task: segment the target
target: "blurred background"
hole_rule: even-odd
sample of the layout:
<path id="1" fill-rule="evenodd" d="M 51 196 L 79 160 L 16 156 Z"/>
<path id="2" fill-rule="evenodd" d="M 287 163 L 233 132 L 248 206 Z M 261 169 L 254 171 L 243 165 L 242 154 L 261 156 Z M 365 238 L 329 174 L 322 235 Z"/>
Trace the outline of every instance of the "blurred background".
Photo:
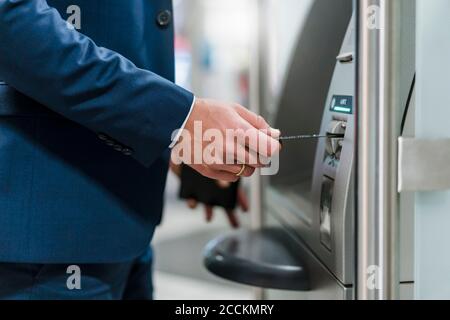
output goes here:
<path id="1" fill-rule="evenodd" d="M 269 62 L 265 67 L 266 90 L 263 94 L 270 118 L 270 106 L 275 105 L 302 21 L 312 0 L 174 0 L 176 64 L 176 80 L 178 84 L 193 91 L 197 96 L 214 98 L 232 102 L 237 102 L 259 112 L 259 100 L 262 94 L 257 90 L 261 86 L 258 66 L 261 46 L 266 47 L 264 60 Z M 177 177 L 170 172 L 166 192 L 166 205 L 163 223 L 158 229 L 154 240 L 155 256 L 155 295 L 157 299 L 253 299 L 258 297 L 258 291 L 250 287 L 238 285 L 218 278 L 208 273 L 203 265 L 202 251 L 208 241 L 231 230 L 223 211 L 217 208 L 212 224 L 205 223 L 203 206 L 191 211 L 185 203 L 178 199 L 179 182 Z M 249 214 L 238 213 L 242 228 L 248 228 L 259 222 Z M 244 181 L 244 188 L 248 190 L 249 181 Z"/>
<path id="2" fill-rule="evenodd" d="M 252 43 L 256 38 L 256 5 L 254 0 L 229 0 L 225 1 L 211 0 L 174 0 L 174 9 L 176 37 L 175 43 L 176 53 L 176 83 L 191 90 L 198 96 L 226 100 L 248 105 L 250 92 L 249 84 Z M 249 287 L 237 285 L 220 279 L 208 273 L 203 265 L 202 252 L 207 242 L 217 236 L 230 230 L 224 211 L 216 208 L 213 222 L 209 224 L 205 223 L 204 209 L 200 206 L 194 210 L 189 209 L 184 201 L 178 200 L 179 180 L 170 172 L 166 192 L 166 205 L 163 223 L 158 229 L 154 240 L 155 256 L 155 299 L 253 299 L 253 290 Z M 249 214 L 238 213 L 242 227 L 248 227 L 250 223 Z"/>

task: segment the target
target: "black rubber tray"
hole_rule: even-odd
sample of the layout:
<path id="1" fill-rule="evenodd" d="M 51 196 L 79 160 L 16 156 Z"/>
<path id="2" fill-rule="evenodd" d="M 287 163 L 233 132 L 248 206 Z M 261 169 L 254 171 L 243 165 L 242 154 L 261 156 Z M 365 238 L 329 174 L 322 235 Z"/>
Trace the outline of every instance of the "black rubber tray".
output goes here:
<path id="1" fill-rule="evenodd" d="M 211 241 L 205 249 L 204 256 L 204 262 L 207 269 L 214 274 L 223 278 L 236 282 L 253 286 L 265 288 L 285 290 L 305 291 L 309 289 L 308 274 L 302 259 L 298 252 L 294 252 L 291 248 L 292 239 L 282 230 L 270 229 L 257 231 L 241 230 Z"/>

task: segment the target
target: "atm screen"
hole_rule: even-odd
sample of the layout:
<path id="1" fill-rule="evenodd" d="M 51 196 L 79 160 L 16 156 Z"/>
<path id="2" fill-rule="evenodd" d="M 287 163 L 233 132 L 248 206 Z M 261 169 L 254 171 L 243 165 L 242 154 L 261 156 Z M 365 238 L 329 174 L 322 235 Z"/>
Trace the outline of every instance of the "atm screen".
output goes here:
<path id="1" fill-rule="evenodd" d="M 339 113 L 352 114 L 353 114 L 353 97 L 349 96 L 341 96 L 335 95 L 332 100 L 330 108 L 331 111 Z"/>

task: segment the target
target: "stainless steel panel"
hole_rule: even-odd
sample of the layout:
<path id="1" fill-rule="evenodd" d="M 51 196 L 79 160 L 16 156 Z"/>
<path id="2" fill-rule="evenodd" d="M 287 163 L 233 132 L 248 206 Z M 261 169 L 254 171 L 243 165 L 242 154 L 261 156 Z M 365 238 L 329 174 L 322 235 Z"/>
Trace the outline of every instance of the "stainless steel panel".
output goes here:
<path id="1" fill-rule="evenodd" d="M 310 275 L 311 283 L 311 290 L 302 292 L 292 291 L 268 290 L 264 290 L 263 298 L 273 300 L 353 300 L 355 292 L 353 286 L 344 286 L 312 252 L 309 248 L 302 243 L 295 234 L 289 231 L 291 229 L 281 216 L 271 215 L 267 221 L 267 225 L 285 228 L 291 235 L 293 240 L 298 246 L 301 251 L 310 253 L 303 256 L 307 257 L 307 264 Z M 402 300 L 410 300 L 414 298 L 414 282 L 404 282 L 399 284 L 400 290 L 400 294 L 399 298 Z"/>
<path id="2" fill-rule="evenodd" d="M 338 277 L 345 283 L 351 283 L 352 267 L 346 268 L 347 256 L 351 258 L 352 252 L 344 253 L 352 244 L 352 220 L 344 218 L 342 214 L 352 217 L 352 209 L 347 210 L 347 203 L 352 201 L 347 195 L 350 188 L 353 151 L 352 118 L 344 114 L 332 113 L 327 110 L 333 99 L 333 94 L 353 96 L 353 69 L 354 63 L 342 62 L 336 59 L 340 52 L 346 53 L 353 52 L 353 28 L 347 31 L 351 16 L 351 2 L 334 1 L 317 1 L 309 19 L 316 20 L 313 25 L 303 31 L 304 36 L 299 39 L 298 50 L 293 58 L 292 65 L 285 89 L 279 103 L 277 118 L 277 127 L 286 130 L 285 134 L 294 133 L 326 133 L 333 119 L 347 123 L 348 135 L 343 142 L 340 165 L 344 170 L 336 176 L 336 168 L 328 168 L 323 165 L 327 144 L 326 138 L 320 141 L 286 142 L 280 160 L 280 174 L 271 178 L 267 188 L 265 201 L 269 215 L 273 212 L 283 215 L 290 225 Z M 325 245 L 320 233 L 321 225 L 320 202 L 324 175 L 330 176 L 334 181 L 336 192 L 332 199 L 334 211 L 339 213 L 331 216 L 329 221 L 331 230 L 329 248 Z M 339 76 L 332 76 L 338 61 Z M 331 11 L 334 17 L 330 20 L 323 20 Z M 327 44 L 316 45 L 317 41 L 323 42 L 323 36 L 327 39 Z M 330 86 L 334 88 L 329 94 Z"/>
<path id="3" fill-rule="evenodd" d="M 274 214 L 269 217 L 267 224 L 271 226 L 281 227 L 286 229 L 292 237 L 292 241 L 298 246 L 298 250 L 303 252 L 302 256 L 306 259 L 305 260 L 310 280 L 311 290 L 302 292 L 291 291 L 265 290 L 264 298 L 269 299 L 298 300 L 347 300 L 352 299 L 352 289 L 344 286 L 335 277 L 317 257 L 312 252 L 307 246 L 303 244 L 295 234 L 290 232 L 291 229 L 283 219 L 283 218 Z"/>
<path id="4" fill-rule="evenodd" d="M 266 113 L 271 123 L 282 131 L 283 135 L 293 135 L 301 133 L 309 134 L 316 133 L 320 130 L 324 106 L 338 55 L 352 12 L 351 0 L 316 0 L 313 4 L 297 40 L 297 44 L 293 53 L 287 73 L 281 86 L 282 90 L 276 104 L 276 108 L 265 105 Z M 286 186 L 294 194 L 301 195 L 302 191 L 296 192 L 296 188 L 302 189 L 305 184 L 310 188 L 317 144 L 314 139 L 308 141 L 286 142 L 286 146 L 280 156 L 280 172 L 270 179 L 271 185 L 282 188 Z M 275 109 L 275 113 L 267 111 Z"/>
<path id="5" fill-rule="evenodd" d="M 318 272 L 327 284 L 316 288 L 317 292 L 292 293 L 265 291 L 271 297 L 281 296 L 285 298 L 342 299 L 354 298 L 355 259 L 354 206 L 355 189 L 354 184 L 354 169 L 355 123 L 353 114 L 330 112 L 330 106 L 334 95 L 353 96 L 355 84 L 354 71 L 355 31 L 350 28 L 342 42 L 343 30 L 330 30 L 329 20 L 324 25 L 318 12 L 312 9 L 310 19 L 319 19 L 318 21 L 307 23 L 299 38 L 296 53 L 292 56 L 291 66 L 275 114 L 270 114 L 276 119 L 276 126 L 283 130 L 283 134 L 312 133 L 324 133 L 332 122 L 341 121 L 346 122 L 346 135 L 341 150 L 336 158 L 338 164 L 334 167 L 323 163 L 327 148 L 327 141 L 286 142 L 282 153 L 280 173 L 276 176 L 262 181 L 262 197 L 265 224 L 274 217 L 280 219 L 288 232 L 310 251 L 317 263 L 316 270 L 326 270 L 326 273 Z M 414 69 L 414 5 L 404 5 L 408 0 L 398 0 L 403 6 L 404 15 L 400 29 L 403 36 L 395 39 L 402 52 L 398 67 L 398 75 L 402 80 L 395 88 L 395 117 L 400 120 L 405 108 L 415 70 Z M 396 241 L 401 243 L 400 257 L 402 261 L 400 265 L 402 286 L 413 287 L 413 216 L 410 214 L 414 197 L 405 193 L 401 199 L 400 210 L 401 231 Z M 331 219 L 324 224 L 323 204 L 321 200 L 327 198 L 322 195 L 324 178 L 329 177 L 334 183 L 331 200 L 331 213 L 326 216 Z M 325 48 L 314 44 L 318 39 L 323 39 L 324 29 L 329 30 L 325 38 L 330 41 L 340 33 L 341 50 L 332 54 L 316 50 L 332 50 L 336 43 Z M 341 1 L 328 2 L 319 0 L 320 4 L 336 4 L 336 12 L 332 19 L 341 19 L 343 14 L 351 14 L 341 7 Z M 316 69 L 319 56 L 321 63 L 327 63 L 327 68 Z M 328 94 L 324 92 L 324 82 L 328 76 L 330 85 L 326 86 Z M 328 62 L 333 64 L 335 69 L 332 75 Z M 312 29 L 311 25 L 320 26 L 317 31 Z M 314 35 L 314 39 L 306 35 L 309 31 Z M 309 103 L 322 100 L 321 105 Z M 323 6 L 319 6 L 320 10 L 328 10 Z"/>
<path id="6" fill-rule="evenodd" d="M 414 65 L 405 65 L 404 56 L 413 56 L 414 50 L 413 30 L 414 21 L 415 1 L 406 0 L 391 1 L 375 0 L 362 0 L 357 2 L 358 25 L 357 84 L 358 117 L 357 170 L 357 279 L 357 298 L 362 299 L 395 299 L 399 297 L 399 238 L 400 231 L 399 196 L 397 192 L 397 162 L 398 148 L 397 139 L 401 133 L 401 115 L 405 107 L 404 88 L 409 79 L 404 77 L 412 70 Z M 368 281 L 375 276 L 377 281 Z M 404 39 L 412 39 L 405 43 Z"/>

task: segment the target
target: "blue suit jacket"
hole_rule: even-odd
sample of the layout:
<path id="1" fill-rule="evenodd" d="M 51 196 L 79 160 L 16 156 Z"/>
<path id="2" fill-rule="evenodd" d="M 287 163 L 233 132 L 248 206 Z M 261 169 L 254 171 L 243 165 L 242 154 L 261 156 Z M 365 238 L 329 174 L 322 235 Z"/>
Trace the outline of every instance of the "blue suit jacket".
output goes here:
<path id="1" fill-rule="evenodd" d="M 35 263 L 94 263 L 126 261 L 139 255 L 148 245 L 155 227 L 160 221 L 172 132 L 180 127 L 188 113 L 193 100 L 192 94 L 173 84 L 174 70 L 173 35 L 170 0 L 0 0 L 0 79 L 7 83 L 0 85 L 0 261 Z M 81 10 L 81 30 L 67 27 L 68 7 L 76 4 Z"/>

